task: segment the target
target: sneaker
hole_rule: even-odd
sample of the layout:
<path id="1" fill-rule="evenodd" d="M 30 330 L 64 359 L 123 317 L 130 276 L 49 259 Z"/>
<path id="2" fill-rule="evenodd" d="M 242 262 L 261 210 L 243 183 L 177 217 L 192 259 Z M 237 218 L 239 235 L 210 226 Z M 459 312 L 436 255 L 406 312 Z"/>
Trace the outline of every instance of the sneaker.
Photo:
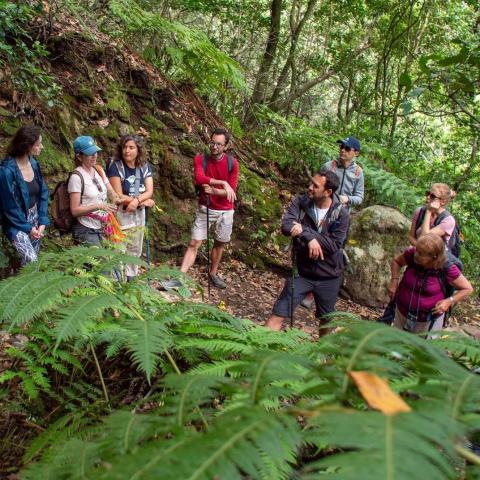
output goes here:
<path id="1" fill-rule="evenodd" d="M 302 301 L 300 305 L 305 308 L 307 309 L 311 309 L 314 304 L 314 297 L 312 293 L 308 293 Z"/>
<path id="2" fill-rule="evenodd" d="M 228 286 L 227 285 L 223 279 L 217 274 L 213 275 L 210 275 L 210 281 L 212 285 L 220 289 L 224 289 Z"/>
<path id="3" fill-rule="evenodd" d="M 179 288 L 183 286 L 183 284 L 177 279 L 173 279 L 169 280 L 160 282 L 161 287 L 163 287 L 163 289 L 168 290 Z"/>

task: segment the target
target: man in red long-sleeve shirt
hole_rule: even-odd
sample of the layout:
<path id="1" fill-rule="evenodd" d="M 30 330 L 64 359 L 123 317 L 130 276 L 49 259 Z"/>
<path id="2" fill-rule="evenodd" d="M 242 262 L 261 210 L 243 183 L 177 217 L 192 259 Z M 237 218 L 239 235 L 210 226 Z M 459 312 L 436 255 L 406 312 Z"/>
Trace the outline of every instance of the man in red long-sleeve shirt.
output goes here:
<path id="1" fill-rule="evenodd" d="M 211 283 L 218 288 L 226 288 L 226 284 L 217 272 L 225 245 L 230 242 L 233 224 L 234 206 L 238 181 L 238 162 L 234 157 L 230 170 L 228 156 L 225 152 L 228 146 L 230 138 L 229 133 L 223 129 L 215 129 L 212 134 L 209 145 L 210 151 L 205 170 L 203 154 L 197 154 L 194 159 L 194 169 L 195 185 L 200 187 L 199 203 L 192 229 L 192 237 L 184 256 L 180 270 L 185 274 L 194 263 L 200 246 L 203 240 L 207 239 L 207 202 L 209 198 L 209 226 L 215 225 L 214 245 L 211 254 L 211 261 L 209 274 Z"/>

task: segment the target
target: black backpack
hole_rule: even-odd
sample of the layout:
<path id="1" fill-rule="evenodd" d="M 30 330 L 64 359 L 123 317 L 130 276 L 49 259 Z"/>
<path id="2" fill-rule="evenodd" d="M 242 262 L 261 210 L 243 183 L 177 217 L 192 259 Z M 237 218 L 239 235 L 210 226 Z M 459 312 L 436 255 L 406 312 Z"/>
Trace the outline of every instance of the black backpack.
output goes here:
<path id="1" fill-rule="evenodd" d="M 448 251 L 452 253 L 455 257 L 459 258 L 460 254 L 460 248 L 462 243 L 462 234 L 458 225 L 457 221 L 455 219 L 455 226 L 447 244 Z M 426 207 L 422 207 L 419 213 L 416 223 L 415 228 L 416 232 L 421 226 L 425 217 Z M 434 227 L 439 225 L 445 218 L 452 215 L 448 210 L 444 210 L 435 220 L 433 224 Z"/>

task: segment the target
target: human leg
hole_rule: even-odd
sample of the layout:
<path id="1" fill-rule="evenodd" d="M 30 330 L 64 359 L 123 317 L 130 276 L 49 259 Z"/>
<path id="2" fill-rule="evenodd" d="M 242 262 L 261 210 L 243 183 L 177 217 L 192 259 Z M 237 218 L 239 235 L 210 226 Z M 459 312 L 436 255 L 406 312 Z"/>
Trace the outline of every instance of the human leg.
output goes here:
<path id="1" fill-rule="evenodd" d="M 329 321 L 324 318 L 325 315 L 334 311 L 335 311 L 335 306 L 340 288 L 342 283 L 342 277 L 338 277 L 334 278 L 329 278 L 317 280 L 314 281 L 314 288 L 312 289 L 316 306 L 316 317 L 319 318 L 321 326 Z"/>
<path id="2" fill-rule="evenodd" d="M 29 235 L 24 232 L 19 231 L 16 235 L 12 242 L 12 243 L 18 254 L 20 258 L 21 262 L 21 267 L 33 261 L 37 261 L 40 242 L 39 240 L 33 242 Z"/>
<path id="3" fill-rule="evenodd" d="M 143 248 L 144 226 L 139 226 L 131 229 L 126 230 L 125 233 L 127 234 L 126 251 L 127 254 L 133 256 L 140 257 L 142 253 Z M 125 274 L 128 280 L 138 275 L 139 266 L 135 264 L 126 264 L 125 267 Z"/>
<path id="4" fill-rule="evenodd" d="M 292 280 L 292 277 L 288 277 L 280 294 L 273 307 L 271 316 L 267 321 L 265 326 L 274 330 L 280 330 L 282 327 L 284 319 L 289 317 L 291 313 L 291 308 L 295 309 L 305 296 L 305 294 L 313 289 L 313 282 L 310 280 L 300 276 L 297 276 Z M 292 297 L 292 282 L 293 280 L 293 298 Z"/>
<path id="5" fill-rule="evenodd" d="M 215 240 L 214 245 L 212 249 L 211 256 L 211 261 L 210 272 L 209 272 L 211 276 L 215 276 L 217 273 L 218 267 L 226 244 Z"/>
<path id="6" fill-rule="evenodd" d="M 180 270 L 184 273 L 187 273 L 188 271 L 195 262 L 198 251 L 202 243 L 202 240 L 191 239 L 188 246 L 183 258 Z"/>

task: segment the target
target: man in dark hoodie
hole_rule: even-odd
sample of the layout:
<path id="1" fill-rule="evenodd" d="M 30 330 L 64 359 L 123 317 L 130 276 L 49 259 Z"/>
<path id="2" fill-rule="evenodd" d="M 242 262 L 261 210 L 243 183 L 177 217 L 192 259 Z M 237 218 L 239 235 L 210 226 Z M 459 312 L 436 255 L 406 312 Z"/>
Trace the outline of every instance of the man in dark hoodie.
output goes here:
<path id="1" fill-rule="evenodd" d="M 339 181 L 339 186 L 335 194 L 335 198 L 347 208 L 350 213 L 353 206 L 358 206 L 363 202 L 364 194 L 364 176 L 362 168 L 354 160 L 360 155 L 360 142 L 355 136 L 350 136 L 337 142 L 339 145 L 339 154 L 337 159 L 325 163 L 322 167 L 321 172 L 331 171 L 336 174 Z M 306 308 L 311 308 L 314 301 L 313 295 L 309 293 L 300 304 Z"/>
<path id="2" fill-rule="evenodd" d="M 316 315 L 322 323 L 326 323 L 322 316 L 334 310 L 342 279 L 344 260 L 342 249 L 348 232 L 349 212 L 334 196 L 339 186 L 338 176 L 331 170 L 315 174 L 312 178 L 307 193 L 296 198 L 287 209 L 282 220 L 282 233 L 293 237 L 293 246 L 298 276 L 288 278 L 280 295 L 274 305 L 272 315 L 265 325 L 273 330 L 281 330 L 284 318 L 289 317 L 308 292 L 313 292 L 316 306 Z"/>

